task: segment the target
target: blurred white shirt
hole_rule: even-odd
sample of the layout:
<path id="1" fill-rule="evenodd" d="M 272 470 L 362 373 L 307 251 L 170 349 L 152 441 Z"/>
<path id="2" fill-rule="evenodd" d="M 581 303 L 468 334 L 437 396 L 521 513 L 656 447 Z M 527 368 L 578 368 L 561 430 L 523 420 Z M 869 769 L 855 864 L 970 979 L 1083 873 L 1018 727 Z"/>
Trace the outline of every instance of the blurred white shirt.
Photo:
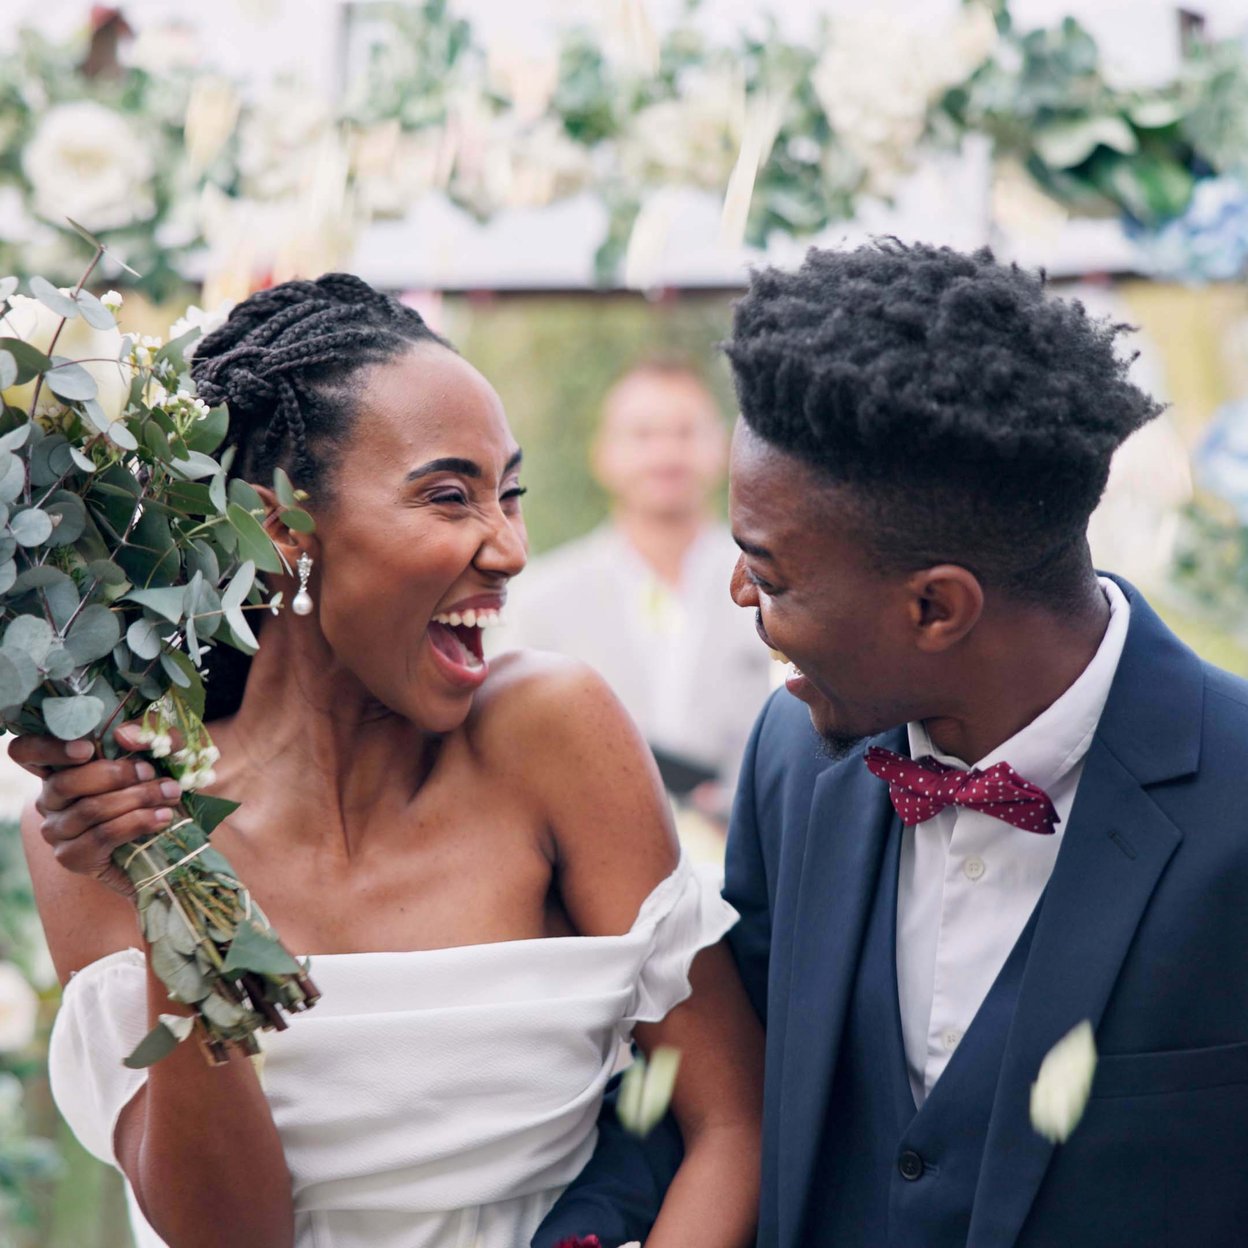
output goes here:
<path id="1" fill-rule="evenodd" d="M 495 653 L 520 647 L 560 652 L 587 662 L 604 675 L 650 744 L 716 769 L 725 784 L 734 781 L 748 733 L 771 687 L 772 659 L 755 631 L 752 613 L 738 608 L 729 597 L 729 582 L 739 552 L 724 525 L 708 525 L 686 556 L 678 590 L 661 581 L 615 527 L 609 524 L 534 561 L 509 589 L 506 626 L 496 631 L 490 649 Z"/>

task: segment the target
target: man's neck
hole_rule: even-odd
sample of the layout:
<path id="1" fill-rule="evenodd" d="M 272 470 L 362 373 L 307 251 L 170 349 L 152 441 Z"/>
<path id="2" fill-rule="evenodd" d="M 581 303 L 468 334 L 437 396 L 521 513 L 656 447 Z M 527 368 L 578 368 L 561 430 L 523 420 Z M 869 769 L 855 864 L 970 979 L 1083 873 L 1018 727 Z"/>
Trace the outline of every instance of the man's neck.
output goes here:
<path id="1" fill-rule="evenodd" d="M 708 523 L 708 517 L 701 512 L 672 515 L 656 515 L 618 510 L 612 516 L 615 526 L 654 574 L 663 582 L 673 587 L 680 587 L 686 557 Z"/>
<path id="2" fill-rule="evenodd" d="M 933 743 L 941 752 L 974 765 L 1027 726 L 1052 705 L 1077 681 L 1095 656 L 1105 636 L 1111 614 L 1108 602 L 1097 584 L 1082 609 L 1061 617 L 1046 611 L 1019 609 L 1001 611 L 988 629 L 981 631 L 974 655 L 968 657 L 968 670 L 955 681 L 962 691 L 958 713 L 926 718 L 924 724 Z"/>

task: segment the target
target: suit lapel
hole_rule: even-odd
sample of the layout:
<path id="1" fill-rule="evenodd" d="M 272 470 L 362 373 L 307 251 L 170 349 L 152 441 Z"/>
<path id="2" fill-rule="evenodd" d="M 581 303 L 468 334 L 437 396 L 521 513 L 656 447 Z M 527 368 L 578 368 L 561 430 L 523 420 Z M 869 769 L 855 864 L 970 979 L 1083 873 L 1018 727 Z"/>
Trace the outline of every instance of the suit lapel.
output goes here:
<path id="1" fill-rule="evenodd" d="M 779 1124 L 780 1242 L 783 1248 L 797 1248 L 821 1142 L 829 1092 L 867 920 L 893 815 L 887 788 L 855 759 L 825 771 L 815 785 L 806 833 L 794 925 L 791 974 L 786 1015 Z M 883 744 L 905 749 L 901 734 L 892 734 Z"/>
<path id="2" fill-rule="evenodd" d="M 1126 585 L 1132 613 L 1127 643 L 1102 720 L 1086 761 L 1070 823 L 1044 897 L 1005 1053 L 987 1138 L 967 1248 L 999 1248 L 1016 1243 L 1054 1150 L 1029 1124 L 1030 1087 L 1048 1050 L 1071 1028 L 1086 1018 L 1098 1026 L 1129 947 L 1161 875 L 1182 840 L 1182 833 L 1154 802 L 1144 786 L 1190 774 L 1198 767 L 1204 677 L 1198 660 L 1167 631 L 1141 598 Z"/>

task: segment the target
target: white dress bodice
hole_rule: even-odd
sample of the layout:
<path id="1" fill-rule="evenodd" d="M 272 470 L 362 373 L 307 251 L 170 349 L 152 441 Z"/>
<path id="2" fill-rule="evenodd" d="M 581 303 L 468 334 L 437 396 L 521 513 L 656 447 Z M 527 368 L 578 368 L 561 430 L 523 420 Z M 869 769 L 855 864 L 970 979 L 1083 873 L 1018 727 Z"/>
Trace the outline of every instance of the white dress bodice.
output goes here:
<path id="1" fill-rule="evenodd" d="M 623 936 L 538 939 L 415 952 L 321 955 L 313 960 L 321 1001 L 283 1032 L 264 1034 L 261 1078 L 292 1176 L 298 1248 L 523 1248 L 550 1207 L 592 1154 L 603 1090 L 634 1023 L 657 1021 L 688 994 L 691 959 L 729 930 L 737 915 L 720 897 L 714 876 L 683 861 L 648 897 L 631 929 Z M 115 1165 L 112 1136 L 120 1113 L 146 1077 L 120 1061 L 148 1029 L 143 954 L 128 948 L 93 963 L 69 981 L 52 1035 L 49 1066 L 55 1102 L 86 1148 Z M 162 1242 L 134 1210 L 138 1248 L 159 1248 Z"/>

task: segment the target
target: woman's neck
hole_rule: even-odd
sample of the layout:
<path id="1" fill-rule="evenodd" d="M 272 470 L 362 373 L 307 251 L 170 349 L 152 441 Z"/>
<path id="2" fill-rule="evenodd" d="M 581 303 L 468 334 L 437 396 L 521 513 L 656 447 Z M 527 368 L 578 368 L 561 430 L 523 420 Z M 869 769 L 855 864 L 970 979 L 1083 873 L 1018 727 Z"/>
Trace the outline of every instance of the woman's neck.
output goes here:
<path id="1" fill-rule="evenodd" d="M 285 827 L 300 840 L 340 839 L 348 855 L 355 850 L 366 828 L 386 826 L 385 812 L 405 807 L 431 774 L 443 738 L 425 733 L 371 698 L 355 676 L 336 663 L 318 631 L 281 616 L 267 623 L 260 652 L 253 658 L 239 712 L 213 730 L 222 748 L 223 789 L 269 809 L 280 806 Z"/>

